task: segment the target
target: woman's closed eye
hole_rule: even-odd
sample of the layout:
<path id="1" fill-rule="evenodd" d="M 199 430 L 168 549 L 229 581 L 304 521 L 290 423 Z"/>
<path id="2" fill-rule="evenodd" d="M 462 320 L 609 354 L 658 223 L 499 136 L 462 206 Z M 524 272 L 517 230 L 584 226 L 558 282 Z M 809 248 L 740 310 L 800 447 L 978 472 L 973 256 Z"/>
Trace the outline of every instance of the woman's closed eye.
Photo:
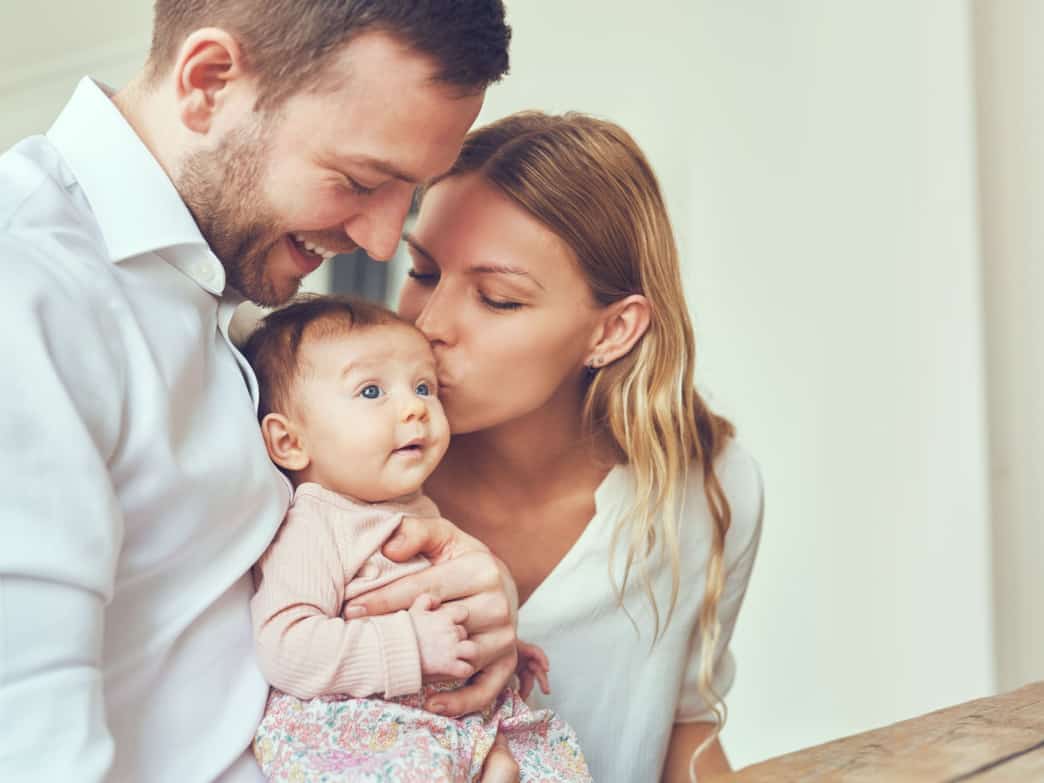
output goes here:
<path id="1" fill-rule="evenodd" d="M 524 306 L 523 303 L 517 301 L 491 297 L 479 291 L 479 297 L 483 304 L 494 310 L 501 311 L 508 311 L 520 309 Z"/>
<path id="2" fill-rule="evenodd" d="M 426 271 L 415 268 L 410 268 L 407 273 L 408 277 L 416 281 L 422 285 L 433 285 L 438 282 L 440 276 L 437 271 Z"/>

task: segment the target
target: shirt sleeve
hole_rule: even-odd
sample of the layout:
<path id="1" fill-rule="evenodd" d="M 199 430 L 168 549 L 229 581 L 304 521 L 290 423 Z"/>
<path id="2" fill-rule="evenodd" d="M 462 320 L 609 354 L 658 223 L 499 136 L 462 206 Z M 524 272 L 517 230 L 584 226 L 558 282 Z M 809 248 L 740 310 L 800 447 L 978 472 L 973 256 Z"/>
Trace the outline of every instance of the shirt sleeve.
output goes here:
<path id="1" fill-rule="evenodd" d="M 735 660 L 729 646 L 737 618 L 750 578 L 760 539 L 764 506 L 762 481 L 756 465 L 751 461 L 748 466 L 752 471 L 744 489 L 738 494 L 730 493 L 734 517 L 732 531 L 750 531 L 740 543 L 741 549 L 729 559 L 729 541 L 726 535 L 726 557 L 728 563 L 725 585 L 718 607 L 720 632 L 714 655 L 714 666 L 711 682 L 714 692 L 723 700 L 732 687 L 736 672 Z M 698 687 L 703 639 L 702 630 L 697 623 L 692 639 L 683 679 L 681 693 L 674 719 L 676 723 L 716 721 L 715 713 Z M 740 515 L 746 515 L 746 525 L 736 524 Z"/>
<path id="2" fill-rule="evenodd" d="M 86 276 L 70 275 L 37 248 L 0 236 L 5 295 L 0 314 L 0 362 L 4 368 L 0 401 L 0 612 L 0 715 L 7 716 L 0 755 L 0 778 L 9 779 L 103 781 L 111 765 L 115 748 L 106 722 L 102 670 L 105 606 L 112 596 L 123 522 L 107 464 L 117 445 L 121 418 L 124 371 L 114 319 Z"/>
<path id="3" fill-rule="evenodd" d="M 258 588 L 251 605 L 259 663 L 267 680 L 276 688 L 302 699 L 341 694 L 364 698 L 378 692 L 388 698 L 419 692 L 421 685 L 420 655 L 412 622 L 407 611 L 347 621 L 340 616 L 345 598 L 345 583 L 355 575 L 346 571 L 332 529 L 318 514 L 296 505 L 256 568 Z"/>

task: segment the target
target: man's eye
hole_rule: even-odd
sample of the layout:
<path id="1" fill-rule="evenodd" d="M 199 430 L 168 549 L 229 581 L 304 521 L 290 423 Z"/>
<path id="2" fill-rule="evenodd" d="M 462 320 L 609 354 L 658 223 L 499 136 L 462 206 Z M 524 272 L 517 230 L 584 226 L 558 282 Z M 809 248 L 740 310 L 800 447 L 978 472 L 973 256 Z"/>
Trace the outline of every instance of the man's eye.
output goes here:
<path id="1" fill-rule="evenodd" d="M 415 392 L 421 396 L 430 396 L 432 392 L 431 391 L 429 384 L 425 382 L 422 382 L 417 385 Z"/>
<path id="2" fill-rule="evenodd" d="M 363 398 L 370 399 L 378 399 L 381 395 L 381 388 L 375 384 L 369 384 L 362 389 L 360 393 Z"/>
<path id="3" fill-rule="evenodd" d="M 369 196 L 376 192 L 376 188 L 371 188 L 364 186 L 352 178 L 350 177 L 345 177 L 345 179 L 349 189 L 356 195 L 361 196 Z"/>

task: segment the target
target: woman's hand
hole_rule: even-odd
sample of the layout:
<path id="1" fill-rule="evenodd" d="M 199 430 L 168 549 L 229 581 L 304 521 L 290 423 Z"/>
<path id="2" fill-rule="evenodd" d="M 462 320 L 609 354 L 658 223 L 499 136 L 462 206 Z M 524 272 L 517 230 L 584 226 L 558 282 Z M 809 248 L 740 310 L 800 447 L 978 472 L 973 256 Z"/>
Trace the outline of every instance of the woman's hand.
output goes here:
<path id="1" fill-rule="evenodd" d="M 463 624 L 477 649 L 473 662 L 477 671 L 470 684 L 456 691 L 435 694 L 424 706 L 428 711 L 454 716 L 480 711 L 493 702 L 516 672 L 516 643 L 517 589 L 505 566 L 479 541 L 444 519 L 406 518 L 395 535 L 386 543 L 383 553 L 392 560 L 401 562 L 421 553 L 433 563 L 431 568 L 403 578 L 349 602 L 348 608 L 363 607 L 371 617 L 409 608 L 420 595 L 428 594 L 440 603 L 461 606 L 468 612 Z"/>

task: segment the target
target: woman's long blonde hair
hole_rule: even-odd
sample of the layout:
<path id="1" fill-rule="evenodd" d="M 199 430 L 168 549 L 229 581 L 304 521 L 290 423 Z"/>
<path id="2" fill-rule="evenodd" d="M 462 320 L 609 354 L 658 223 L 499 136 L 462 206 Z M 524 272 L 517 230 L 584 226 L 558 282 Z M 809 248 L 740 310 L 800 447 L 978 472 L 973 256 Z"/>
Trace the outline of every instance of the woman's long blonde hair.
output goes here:
<path id="1" fill-rule="evenodd" d="M 620 459 L 630 465 L 636 479 L 636 503 L 615 530 L 611 552 L 624 540 L 627 544 L 626 564 L 618 590 L 620 598 L 634 570 L 653 606 L 656 639 L 673 614 L 680 585 L 680 507 L 690 465 L 699 465 L 714 525 L 704 597 L 699 616 L 702 638 L 699 688 L 716 713 L 719 730 L 725 719 L 724 704 L 711 685 L 720 625 L 716 614 L 724 583 L 723 543 L 731 521 L 730 506 L 712 465 L 734 430 L 729 422 L 711 411 L 693 386 L 695 349 L 693 332 L 685 302 L 674 235 L 655 175 L 633 138 L 615 124 L 577 113 L 555 116 L 525 111 L 471 132 L 466 139 L 459 159 L 447 176 L 478 172 L 569 244 L 597 301 L 605 306 L 636 293 L 649 301 L 651 316 L 647 333 L 628 354 L 596 372 L 589 380 L 583 413 L 586 428 L 609 435 Z M 657 551 L 668 558 L 672 573 L 671 599 L 663 622 L 653 593 L 650 569 Z"/>

